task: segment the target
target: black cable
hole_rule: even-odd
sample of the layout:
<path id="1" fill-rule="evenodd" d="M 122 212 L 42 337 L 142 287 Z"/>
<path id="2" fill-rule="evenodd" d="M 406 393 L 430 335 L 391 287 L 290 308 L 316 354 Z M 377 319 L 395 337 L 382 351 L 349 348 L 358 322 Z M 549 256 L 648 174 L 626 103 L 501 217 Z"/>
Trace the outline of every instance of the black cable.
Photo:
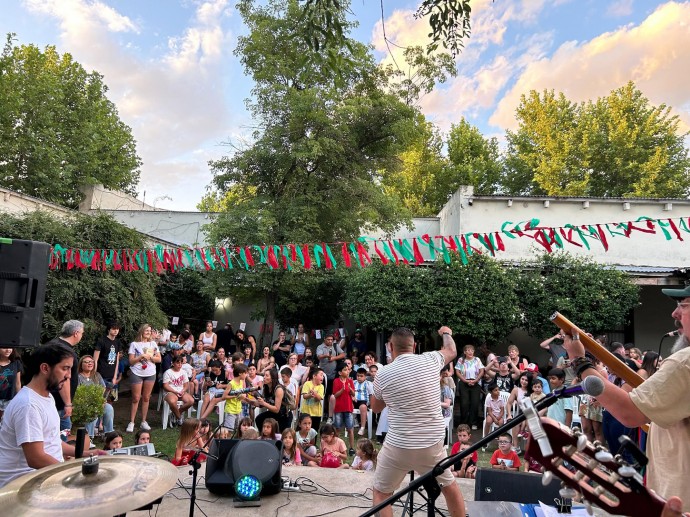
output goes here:
<path id="1" fill-rule="evenodd" d="M 291 504 L 290 493 L 291 492 L 287 491 L 287 502 L 282 505 L 277 507 L 275 511 L 275 517 L 278 517 L 279 511 L 282 508 L 287 506 Z"/>

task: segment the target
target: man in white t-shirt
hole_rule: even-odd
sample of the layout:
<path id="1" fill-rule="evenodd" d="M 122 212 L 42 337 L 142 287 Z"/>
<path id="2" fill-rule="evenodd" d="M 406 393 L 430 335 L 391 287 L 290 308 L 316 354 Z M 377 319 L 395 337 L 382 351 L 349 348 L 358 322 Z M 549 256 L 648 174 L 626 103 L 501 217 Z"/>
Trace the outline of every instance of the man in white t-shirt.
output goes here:
<path id="1" fill-rule="evenodd" d="M 194 404 L 194 397 L 187 392 L 188 376 L 182 368 L 183 361 L 182 357 L 178 356 L 173 359 L 172 367 L 165 372 L 163 376 L 163 388 L 166 392 L 165 399 L 174 415 L 172 425 L 182 424 L 183 420 L 182 416 L 186 410 Z M 178 408 L 178 401 L 183 403 Z"/>
<path id="2" fill-rule="evenodd" d="M 442 415 L 439 386 L 439 374 L 442 368 L 453 361 L 457 353 L 451 330 L 444 325 L 438 331 L 444 341 L 441 350 L 418 355 L 414 353 L 415 346 L 414 335 L 409 329 L 401 328 L 394 331 L 389 342 L 392 362 L 379 370 L 374 381 L 374 396 L 369 399 L 373 412 L 381 412 L 385 407 L 389 408 L 387 436 L 378 457 L 374 479 L 373 498 L 374 507 L 381 503 L 395 492 L 409 471 L 413 470 L 420 473 L 427 473 L 440 461 L 448 456 L 443 443 L 445 434 L 445 422 Z M 462 494 L 450 470 L 446 469 L 437 479 L 452 517 L 465 517 L 465 506 Z M 393 517 L 391 505 L 380 510 L 379 515 L 383 517 Z"/>
<path id="3" fill-rule="evenodd" d="M 60 390 L 64 383 L 69 383 L 73 361 L 73 351 L 57 344 L 48 344 L 35 349 L 26 363 L 27 376 L 32 379 L 10 402 L 0 423 L 0 488 L 16 478 L 40 468 L 64 461 L 64 456 L 74 456 L 74 447 L 63 442 L 60 437 L 60 419 L 50 390 Z"/>

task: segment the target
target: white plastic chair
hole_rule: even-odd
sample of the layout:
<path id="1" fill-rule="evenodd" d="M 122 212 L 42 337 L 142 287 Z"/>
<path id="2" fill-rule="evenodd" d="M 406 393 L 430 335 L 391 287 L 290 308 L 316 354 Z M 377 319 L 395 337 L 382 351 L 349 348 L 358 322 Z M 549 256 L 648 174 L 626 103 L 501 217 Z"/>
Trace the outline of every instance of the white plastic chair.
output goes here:
<path id="1" fill-rule="evenodd" d="M 489 406 L 489 402 L 491 398 L 490 393 L 486 397 L 484 407 L 484 419 L 482 423 L 482 437 L 486 436 L 485 424 Z M 499 398 L 504 401 L 507 405 L 508 400 L 510 396 L 510 393 L 501 391 L 499 393 Z M 492 423 L 490 432 L 492 432 L 499 427 L 494 423 Z M 507 406 L 503 416 L 507 416 Z M 514 408 L 516 405 L 514 403 Z"/>
<path id="2" fill-rule="evenodd" d="M 162 426 L 163 430 L 167 429 L 168 425 L 169 417 L 170 419 L 171 412 L 169 404 L 166 401 L 163 405 Z M 193 406 L 189 406 L 191 407 L 187 410 L 187 416 L 189 419 L 192 415 Z M 178 409 L 183 405 L 183 401 L 177 401 Z"/>
<path id="3" fill-rule="evenodd" d="M 571 428 L 576 426 L 582 428 L 581 418 L 579 414 L 579 408 L 581 404 L 581 398 L 579 395 L 571 398 L 573 407 L 573 413 L 571 423 Z"/>
<path id="4" fill-rule="evenodd" d="M 373 411 L 369 408 L 367 411 L 367 423 L 368 437 L 371 441 L 373 434 Z M 360 411 L 358 408 L 354 408 L 353 413 L 353 415 L 360 415 L 360 419 L 361 418 Z"/>

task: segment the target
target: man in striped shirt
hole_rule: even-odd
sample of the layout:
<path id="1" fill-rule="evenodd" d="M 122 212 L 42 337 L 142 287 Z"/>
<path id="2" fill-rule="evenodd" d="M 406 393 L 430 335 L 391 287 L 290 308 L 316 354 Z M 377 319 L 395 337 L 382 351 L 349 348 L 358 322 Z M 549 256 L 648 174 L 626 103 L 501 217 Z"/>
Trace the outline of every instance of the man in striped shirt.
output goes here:
<path id="1" fill-rule="evenodd" d="M 378 456 L 373 489 L 373 506 L 378 505 L 393 494 L 410 470 L 422 473 L 429 471 L 447 455 L 443 442 L 445 434 L 445 423 L 442 415 L 439 391 L 439 373 L 445 365 L 451 363 L 457 354 L 456 347 L 450 327 L 443 326 L 438 331 L 444 341 L 441 350 L 418 355 L 414 353 L 414 335 L 409 329 L 401 328 L 394 331 L 387 345 L 393 361 L 380 369 L 374 381 L 374 396 L 370 398 L 371 409 L 378 413 L 385 407 L 389 408 L 389 426 L 384 445 Z M 466 504 L 450 470 L 446 469 L 437 479 L 452 517 L 464 517 Z M 388 506 L 379 512 L 380 517 L 393 517 L 392 507 Z"/>

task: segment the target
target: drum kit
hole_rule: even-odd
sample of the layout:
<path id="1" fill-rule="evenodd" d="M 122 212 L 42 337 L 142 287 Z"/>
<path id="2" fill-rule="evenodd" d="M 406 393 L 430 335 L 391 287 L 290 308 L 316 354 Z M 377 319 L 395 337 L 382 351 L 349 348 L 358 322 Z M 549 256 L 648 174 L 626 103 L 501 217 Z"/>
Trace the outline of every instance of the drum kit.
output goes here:
<path id="1" fill-rule="evenodd" d="M 13 517 L 30 516 L 34 517 L 68 515 L 72 517 L 113 517 L 138 509 L 163 496 L 178 482 L 178 472 L 176 467 L 161 459 L 143 456 L 99 456 L 68 461 L 42 468 L 14 480 L 0 489 L 0 506 L 2 513 Z"/>

